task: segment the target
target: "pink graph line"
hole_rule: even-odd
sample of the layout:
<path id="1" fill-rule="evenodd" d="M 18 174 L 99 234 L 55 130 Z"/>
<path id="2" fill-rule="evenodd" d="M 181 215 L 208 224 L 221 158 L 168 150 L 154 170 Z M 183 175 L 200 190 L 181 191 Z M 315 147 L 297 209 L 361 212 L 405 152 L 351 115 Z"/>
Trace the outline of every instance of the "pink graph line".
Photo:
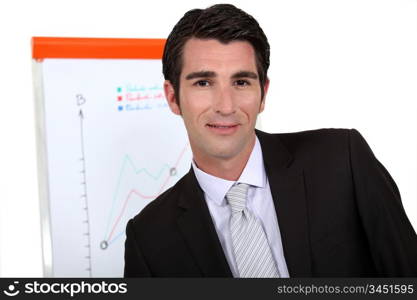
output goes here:
<path id="1" fill-rule="evenodd" d="M 148 199 L 150 200 L 154 199 L 160 195 L 165 188 L 168 183 L 171 176 L 169 173 L 163 184 L 156 195 L 145 195 L 138 191 L 134 189 L 131 190 L 125 200 L 122 208 L 120 213 L 116 219 L 108 238 L 107 237 L 107 241 L 110 241 L 118 224 L 120 221 L 124 213 L 128 203 L 132 195 L 135 194 L 140 197 L 144 199 Z M 176 168 L 181 160 L 188 146 L 188 144 L 187 144 L 182 151 L 176 162 L 174 166 Z"/>

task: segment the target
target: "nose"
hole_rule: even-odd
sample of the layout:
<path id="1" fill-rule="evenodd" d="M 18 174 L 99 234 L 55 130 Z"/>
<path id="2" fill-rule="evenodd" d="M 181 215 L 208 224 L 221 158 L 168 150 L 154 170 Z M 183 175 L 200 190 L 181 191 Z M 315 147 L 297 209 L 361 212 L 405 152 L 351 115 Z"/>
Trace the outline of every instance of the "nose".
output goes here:
<path id="1" fill-rule="evenodd" d="M 213 108 L 214 109 L 216 113 L 218 113 L 222 115 L 229 115 L 235 113 L 236 109 L 235 104 L 235 102 L 233 98 L 232 92 L 230 87 L 222 87 L 224 88 L 220 88 L 215 98 Z"/>

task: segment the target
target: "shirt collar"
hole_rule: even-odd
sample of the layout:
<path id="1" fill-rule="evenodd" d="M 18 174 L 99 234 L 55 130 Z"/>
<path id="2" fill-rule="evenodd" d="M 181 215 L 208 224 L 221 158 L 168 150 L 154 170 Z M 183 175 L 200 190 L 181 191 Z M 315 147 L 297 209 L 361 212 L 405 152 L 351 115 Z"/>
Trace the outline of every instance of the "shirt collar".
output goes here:
<path id="1" fill-rule="evenodd" d="M 235 182 L 223 179 L 209 174 L 199 169 L 193 159 L 192 166 L 198 182 L 206 195 L 206 199 L 213 201 L 218 205 L 225 205 L 225 195 Z M 248 185 L 265 188 L 266 184 L 266 175 L 264 167 L 261 146 L 257 137 L 256 138 L 255 143 L 247 163 L 240 177 L 236 182 L 250 184 Z"/>

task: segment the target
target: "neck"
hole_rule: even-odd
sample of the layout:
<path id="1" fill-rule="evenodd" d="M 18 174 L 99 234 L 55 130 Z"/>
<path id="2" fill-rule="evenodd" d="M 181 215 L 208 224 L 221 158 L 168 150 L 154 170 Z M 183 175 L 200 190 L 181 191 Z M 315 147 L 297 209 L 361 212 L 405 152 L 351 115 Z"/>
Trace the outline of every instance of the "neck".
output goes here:
<path id="1" fill-rule="evenodd" d="M 249 140 L 248 146 L 242 152 L 235 156 L 230 158 L 208 157 L 194 156 L 194 160 L 199 169 L 211 175 L 227 180 L 234 181 L 238 180 L 246 165 L 252 151 L 254 147 L 255 141 L 255 133 L 250 141 Z"/>

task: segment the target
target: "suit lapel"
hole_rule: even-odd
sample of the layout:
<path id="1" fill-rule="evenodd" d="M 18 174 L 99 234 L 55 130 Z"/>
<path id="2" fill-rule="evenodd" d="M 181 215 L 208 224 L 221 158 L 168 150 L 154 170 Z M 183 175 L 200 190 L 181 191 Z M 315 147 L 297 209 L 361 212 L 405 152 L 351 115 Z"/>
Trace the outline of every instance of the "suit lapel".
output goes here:
<path id="1" fill-rule="evenodd" d="M 204 199 L 204 195 L 195 176 L 192 167 L 185 178 L 184 187 L 179 199 L 179 205 L 182 212 L 178 218 L 177 223 L 186 243 L 190 250 L 197 264 L 205 276 L 210 277 L 232 277 L 232 275 L 219 240 L 206 203 Z"/>
<path id="2" fill-rule="evenodd" d="M 308 214 L 305 193 L 303 168 L 294 162 L 292 156 L 281 142 L 277 135 L 272 135 L 256 130 L 257 135 L 261 144 L 265 168 L 268 178 L 274 203 L 281 235 L 284 253 L 290 277 L 311 277 L 312 273 L 311 264 L 311 251 L 309 239 Z"/>

